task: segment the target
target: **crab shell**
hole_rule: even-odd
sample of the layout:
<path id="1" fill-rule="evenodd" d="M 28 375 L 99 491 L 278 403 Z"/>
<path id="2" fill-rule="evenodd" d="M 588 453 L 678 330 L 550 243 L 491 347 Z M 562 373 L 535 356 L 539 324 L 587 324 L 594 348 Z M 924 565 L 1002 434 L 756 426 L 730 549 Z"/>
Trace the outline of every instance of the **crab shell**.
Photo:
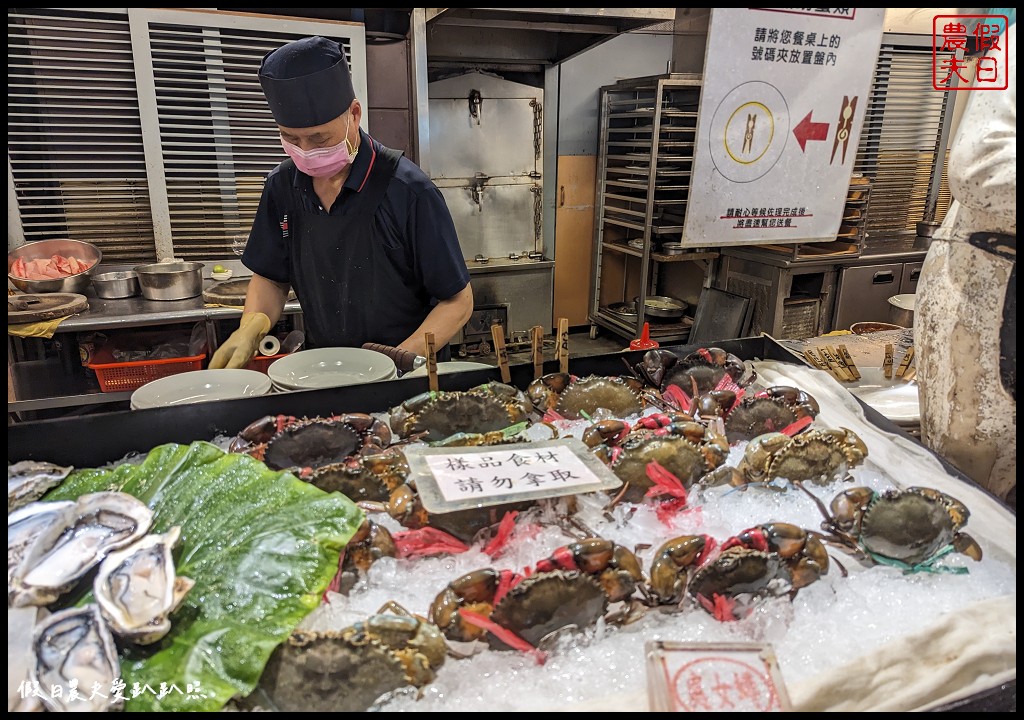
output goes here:
<path id="1" fill-rule="evenodd" d="M 597 579 L 580 570 L 554 570 L 533 575 L 516 584 L 495 606 L 489 619 L 506 628 L 536 647 L 549 636 L 560 631 L 585 629 L 598 621 L 607 609 L 609 598 Z M 507 645 L 490 633 L 487 640 L 493 649 L 506 649 Z"/>
<path id="2" fill-rule="evenodd" d="M 868 453 L 867 447 L 856 433 L 846 428 L 822 430 L 809 430 L 793 438 L 777 432 L 763 434 L 755 438 L 748 444 L 743 458 L 731 479 L 733 485 L 760 482 L 774 489 L 784 489 L 788 486 L 776 486 L 773 481 L 783 478 L 791 482 L 809 481 L 818 484 L 828 484 L 864 461 Z"/>
<path id="3" fill-rule="evenodd" d="M 685 422 L 659 431 L 640 429 L 629 433 L 617 448 L 606 445 L 598 446 L 595 451 L 611 468 L 617 477 L 630 484 L 622 498 L 628 502 L 641 502 L 646 492 L 654 484 L 647 474 L 647 467 L 654 460 L 674 475 L 688 488 L 724 463 L 729 452 L 727 439 L 697 423 Z"/>
<path id="4" fill-rule="evenodd" d="M 466 391 L 428 391 L 405 401 L 390 411 L 390 426 L 403 439 L 426 432 L 426 441 L 441 441 L 457 433 L 484 433 L 500 430 L 527 420 L 532 410 L 531 403 L 516 387 L 493 381 Z"/>
<path id="5" fill-rule="evenodd" d="M 747 377 L 747 368 L 740 358 L 720 348 L 699 348 L 681 359 L 670 351 L 662 349 L 649 350 L 637 367 L 637 372 L 653 385 L 663 391 L 670 385 L 676 385 L 689 395 L 694 396 L 701 395 L 717 388 L 724 377 L 728 375 L 730 380 L 737 385 L 743 386 L 751 382 L 753 377 Z"/>
<path id="6" fill-rule="evenodd" d="M 805 417 L 815 418 L 820 412 L 819 406 L 814 398 L 804 391 L 788 386 L 775 386 L 755 395 L 746 396 L 728 412 L 725 418 L 726 435 L 730 443 L 735 443 L 745 440 L 749 440 L 766 433 L 780 431 L 796 421 Z"/>
<path id="7" fill-rule="evenodd" d="M 793 588 L 791 573 L 784 559 L 776 553 L 736 546 L 723 551 L 718 557 L 702 565 L 694 571 L 687 587 L 688 594 L 707 609 L 706 603 L 716 601 L 716 595 L 736 602 L 732 615 L 738 619 L 750 614 L 759 601 L 768 597 L 777 597 L 788 594 Z"/>
<path id="8" fill-rule="evenodd" d="M 626 417 L 640 412 L 645 407 L 640 394 L 644 384 L 632 378 L 593 375 L 583 378 L 575 377 L 567 373 L 551 373 L 531 382 L 527 389 L 527 396 L 537 412 L 543 414 L 549 410 L 553 410 L 566 419 L 575 419 L 592 415 L 600 408 L 604 408 L 617 417 Z"/>
<path id="9" fill-rule="evenodd" d="M 831 508 L 839 527 L 850 532 L 869 553 L 913 566 L 931 559 L 948 545 L 976 560 L 981 560 L 982 551 L 974 539 L 961 531 L 970 516 L 968 509 L 959 500 L 939 491 L 924 487 L 911 487 L 904 490 L 891 489 L 879 494 L 867 488 L 854 488 L 841 493 L 832 501 Z"/>
<path id="10" fill-rule="evenodd" d="M 655 552 L 651 565 L 649 589 L 660 604 L 669 605 L 677 605 L 682 602 L 689 578 L 689 572 L 707 559 L 707 555 L 714 545 L 714 541 L 707 535 L 688 535 L 671 539 L 662 544 Z"/>
<path id="11" fill-rule="evenodd" d="M 536 505 L 536 501 L 532 500 L 473 508 L 468 508 L 447 513 L 433 514 L 427 512 L 413 487 L 409 485 L 401 485 L 393 491 L 387 503 L 387 512 L 404 527 L 415 530 L 426 527 L 432 527 L 450 534 L 465 543 L 472 543 L 480 532 L 499 523 L 508 512 L 524 511 Z"/>
<path id="12" fill-rule="evenodd" d="M 386 502 L 397 489 L 405 485 L 410 469 L 404 454 L 396 448 L 390 448 L 375 455 L 351 457 L 341 462 L 320 467 L 309 471 L 296 469 L 295 475 L 326 492 L 340 492 L 354 501 Z"/>
<path id="13" fill-rule="evenodd" d="M 365 711 L 385 694 L 409 685 L 422 686 L 434 678 L 434 669 L 444 661 L 444 641 L 437 629 L 411 617 L 378 615 L 339 631 L 312 632 L 296 630 L 272 654 L 261 677 L 256 700 L 264 699 L 278 711 L 355 712 Z"/>
<path id="14" fill-rule="evenodd" d="M 392 535 L 385 527 L 369 520 L 365 519 L 344 548 L 344 558 L 341 565 L 342 572 L 360 573 L 365 574 L 375 561 L 383 557 L 397 557 L 397 548 Z"/>
<path id="15" fill-rule="evenodd" d="M 317 468 L 342 462 L 348 458 L 380 452 L 391 442 L 391 433 L 386 424 L 367 414 L 351 413 L 335 417 L 305 419 L 284 423 L 280 430 L 271 436 L 262 447 L 262 459 L 271 469 L 280 470 L 294 468 Z M 253 425 L 266 424 L 268 417 Z"/>

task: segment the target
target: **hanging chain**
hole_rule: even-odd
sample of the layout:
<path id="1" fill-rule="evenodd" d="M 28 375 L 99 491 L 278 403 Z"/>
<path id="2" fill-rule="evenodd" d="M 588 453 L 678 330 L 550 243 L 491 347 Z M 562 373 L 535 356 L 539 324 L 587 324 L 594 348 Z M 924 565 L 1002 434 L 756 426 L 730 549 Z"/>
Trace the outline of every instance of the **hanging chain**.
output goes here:
<path id="1" fill-rule="evenodd" d="M 541 246 L 542 230 L 543 196 L 542 187 L 539 183 L 541 175 L 536 169 L 537 163 L 541 162 L 542 154 L 542 127 L 543 113 L 542 104 L 536 99 L 532 99 L 530 104 L 533 109 L 533 130 L 535 157 L 535 170 L 531 175 L 538 182 L 531 189 L 534 195 L 534 233 L 535 237 L 534 250 L 539 250 Z"/>
<path id="2" fill-rule="evenodd" d="M 533 109 L 533 121 L 534 139 L 535 159 L 538 160 L 541 158 L 542 147 L 541 149 L 542 135 L 542 104 L 535 99 L 532 99 L 530 104 Z"/>

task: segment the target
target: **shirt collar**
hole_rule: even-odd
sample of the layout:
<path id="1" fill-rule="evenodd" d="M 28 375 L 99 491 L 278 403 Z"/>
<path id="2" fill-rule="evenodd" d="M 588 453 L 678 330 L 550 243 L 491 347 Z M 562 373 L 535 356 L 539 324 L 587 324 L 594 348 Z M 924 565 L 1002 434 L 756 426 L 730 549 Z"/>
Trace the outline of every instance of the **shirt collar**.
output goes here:
<path id="1" fill-rule="evenodd" d="M 374 154 L 373 139 L 360 128 L 359 132 L 360 140 L 359 148 L 348 177 L 343 185 L 343 190 L 347 189 L 357 192 L 361 189 L 371 168 L 371 161 Z M 312 190 L 312 178 L 295 168 L 293 176 L 293 186 L 300 189 Z"/>

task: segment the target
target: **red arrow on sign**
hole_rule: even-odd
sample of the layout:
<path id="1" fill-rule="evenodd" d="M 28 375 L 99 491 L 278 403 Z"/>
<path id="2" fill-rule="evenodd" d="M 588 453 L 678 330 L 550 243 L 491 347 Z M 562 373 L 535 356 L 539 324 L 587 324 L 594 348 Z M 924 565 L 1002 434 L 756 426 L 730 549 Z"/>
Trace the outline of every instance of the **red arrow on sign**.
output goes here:
<path id="1" fill-rule="evenodd" d="M 811 120 L 813 110 L 806 115 L 806 116 L 794 129 L 794 133 L 800 146 L 802 151 L 806 152 L 806 142 L 811 140 L 822 141 L 827 138 L 829 125 L 828 123 L 818 123 Z"/>

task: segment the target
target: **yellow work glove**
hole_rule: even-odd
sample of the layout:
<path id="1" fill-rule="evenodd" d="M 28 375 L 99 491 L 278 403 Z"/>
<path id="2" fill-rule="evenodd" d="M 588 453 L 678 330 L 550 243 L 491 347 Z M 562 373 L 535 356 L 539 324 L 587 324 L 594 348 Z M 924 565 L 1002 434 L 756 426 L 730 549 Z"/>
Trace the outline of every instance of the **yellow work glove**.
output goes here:
<path id="1" fill-rule="evenodd" d="M 234 368 L 244 368 L 250 363 L 256 352 L 260 342 L 269 331 L 271 326 L 270 318 L 266 314 L 259 312 L 242 314 L 239 328 L 221 344 L 211 359 L 209 369 Z"/>

